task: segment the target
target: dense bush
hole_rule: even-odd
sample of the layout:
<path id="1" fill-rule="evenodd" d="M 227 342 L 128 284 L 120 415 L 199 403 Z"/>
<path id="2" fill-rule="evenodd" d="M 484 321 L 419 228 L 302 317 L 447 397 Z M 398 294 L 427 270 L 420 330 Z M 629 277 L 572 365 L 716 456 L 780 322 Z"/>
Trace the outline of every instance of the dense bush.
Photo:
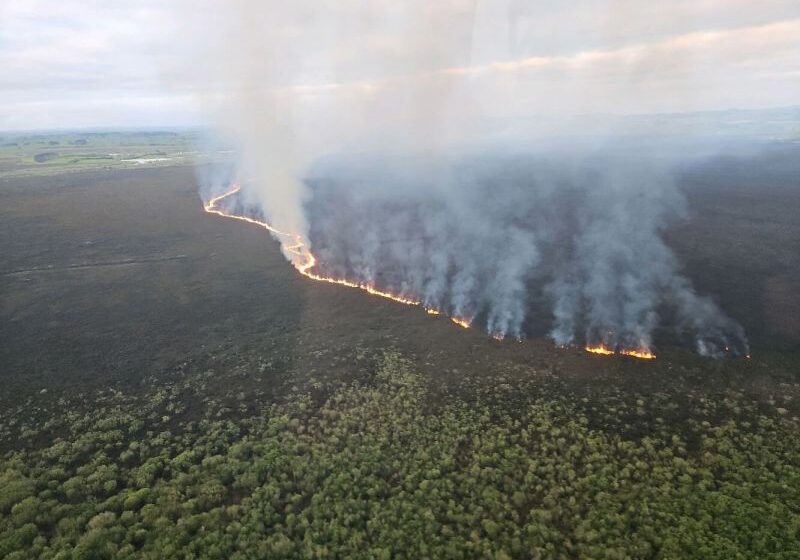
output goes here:
<path id="1" fill-rule="evenodd" d="M 0 466 L 0 557 L 11 559 L 46 558 L 437 558 L 798 558 L 800 535 L 800 450 L 795 423 L 784 416 L 759 413 L 714 422 L 690 420 L 679 432 L 666 425 L 641 439 L 591 427 L 586 416 L 570 398 L 533 398 L 517 411 L 458 401 L 428 408 L 422 379 L 397 355 L 388 355 L 373 380 L 337 388 L 318 403 L 301 391 L 279 404 L 265 405 L 261 412 L 236 419 L 224 412 L 229 408 L 209 396 L 200 417 L 176 424 L 165 411 L 180 405 L 179 387 L 156 388 L 145 403 L 118 393 L 106 397 L 96 412 L 63 414 L 45 421 L 63 426 L 62 438 L 5 454 Z M 186 384 L 202 391 L 202 378 L 193 378 Z M 632 412 L 614 402 L 615 414 Z"/>

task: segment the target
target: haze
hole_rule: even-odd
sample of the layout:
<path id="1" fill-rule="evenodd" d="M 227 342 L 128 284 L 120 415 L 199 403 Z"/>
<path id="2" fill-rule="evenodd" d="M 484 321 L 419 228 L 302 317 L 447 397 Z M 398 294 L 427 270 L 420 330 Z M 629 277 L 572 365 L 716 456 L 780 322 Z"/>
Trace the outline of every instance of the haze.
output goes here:
<path id="1" fill-rule="evenodd" d="M 271 45 L 278 49 L 303 47 L 304 65 L 290 74 L 287 86 L 317 86 L 331 82 L 330 69 L 336 67 L 337 80 L 366 81 L 399 77 L 408 71 L 409 59 L 433 72 L 448 67 L 507 63 L 492 74 L 497 96 L 512 83 L 538 93 L 535 101 L 508 97 L 515 113 L 584 112 L 670 112 L 706 109 L 767 107 L 795 104 L 800 87 L 800 7 L 793 1 L 750 2 L 742 0 L 678 1 L 654 11 L 651 3 L 587 1 L 561 6 L 543 2 L 457 0 L 408 6 L 382 0 L 369 2 L 337 2 L 309 10 L 300 24 L 271 35 Z M 223 100 L 237 84 L 207 79 L 208 74 L 224 75 L 225 66 L 237 65 L 237 60 L 206 58 L 205 48 L 220 26 L 249 25 L 263 33 L 271 19 L 270 6 L 258 8 L 252 19 L 240 16 L 254 7 L 245 2 L 155 2 L 6 0 L 0 7 L 0 129 L 16 129 L 204 125 L 208 99 Z M 399 36 L 413 41 L 397 41 L 396 19 L 415 26 L 414 11 L 430 26 L 404 30 Z M 336 30 L 337 51 L 314 49 L 332 42 L 331 33 Z M 457 41 L 469 41 L 474 48 L 452 50 Z"/>

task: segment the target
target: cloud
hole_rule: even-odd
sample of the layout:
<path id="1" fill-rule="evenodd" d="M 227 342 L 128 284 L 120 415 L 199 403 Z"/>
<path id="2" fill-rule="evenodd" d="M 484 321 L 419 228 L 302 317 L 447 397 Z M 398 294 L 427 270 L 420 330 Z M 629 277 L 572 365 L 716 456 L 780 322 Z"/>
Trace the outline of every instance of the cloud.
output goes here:
<path id="1" fill-rule="evenodd" d="M 446 68 L 485 67 L 483 79 L 496 81 L 486 91 L 497 105 L 527 113 L 553 110 L 554 100 L 573 97 L 585 100 L 582 89 L 593 88 L 598 93 L 581 111 L 652 111 L 781 105 L 795 102 L 800 66 L 800 47 L 797 42 L 800 7 L 796 1 L 678 0 L 656 10 L 647 2 L 594 0 L 566 3 L 521 0 L 410 2 L 341 0 L 280 7 L 275 3 L 196 1 L 5 0 L 0 6 L 0 128 L 99 125 L 130 125 L 163 118 L 166 125 L 198 118 L 194 101 L 232 94 L 227 77 L 243 61 L 214 56 L 214 37 L 226 36 L 218 28 L 240 29 L 244 35 L 269 36 L 270 53 L 263 52 L 261 41 L 249 45 L 252 56 L 262 56 L 283 79 L 282 85 L 306 89 L 306 96 L 324 96 L 341 83 L 356 83 L 362 94 L 375 95 L 374 82 L 398 80 L 410 72 L 436 72 Z M 534 102 L 520 98 L 519 91 L 539 91 Z M 233 7 L 247 7 L 248 18 L 236 18 Z M 119 116 L 108 110 L 98 114 L 98 106 L 111 107 L 118 102 Z M 173 110 L 160 110 L 154 98 Z"/>
<path id="2" fill-rule="evenodd" d="M 555 72 L 570 77 L 568 87 L 584 97 L 586 91 L 575 82 L 582 81 L 596 89 L 595 98 L 602 101 L 602 94 L 612 90 L 618 106 L 607 104 L 597 110 L 621 110 L 636 106 L 640 88 L 662 87 L 662 95 L 667 98 L 683 92 L 669 86 L 671 82 L 684 82 L 684 88 L 703 87 L 705 97 L 709 96 L 709 88 L 716 80 L 726 87 L 732 81 L 744 85 L 748 78 L 790 77 L 800 69 L 800 18 L 756 26 L 732 29 L 700 31 L 669 37 L 659 41 L 633 44 L 614 49 L 581 51 L 565 55 L 537 56 L 514 59 L 500 59 L 485 63 L 443 68 L 410 75 L 393 76 L 372 80 L 292 86 L 286 89 L 304 95 L 313 95 L 350 89 L 372 96 L 377 90 L 398 87 L 404 81 L 426 79 L 435 80 L 441 76 L 472 77 L 484 80 L 491 95 L 498 94 L 491 87 L 492 82 L 502 82 L 505 74 L 512 74 L 520 92 L 539 80 L 542 87 L 560 87 L 550 81 Z M 782 102 L 788 104 L 795 102 L 797 88 L 787 88 Z M 516 99 L 509 99 L 501 104 L 506 110 Z M 623 88 L 628 92 L 621 96 L 617 89 Z M 709 101 L 701 100 L 702 105 L 708 105 Z M 748 88 L 738 88 L 739 94 Z"/>
<path id="3" fill-rule="evenodd" d="M 0 103 L 0 128 L 35 128 L 131 125 L 163 119 L 165 123 L 180 121 L 185 111 L 178 111 L 176 119 L 171 117 L 166 107 L 176 108 L 176 95 L 164 87 L 161 71 L 175 51 L 176 14 L 161 3 L 149 0 L 134 3 L 67 0 L 57 2 L 40 0 L 23 1 L 9 0 L 0 5 Z"/>

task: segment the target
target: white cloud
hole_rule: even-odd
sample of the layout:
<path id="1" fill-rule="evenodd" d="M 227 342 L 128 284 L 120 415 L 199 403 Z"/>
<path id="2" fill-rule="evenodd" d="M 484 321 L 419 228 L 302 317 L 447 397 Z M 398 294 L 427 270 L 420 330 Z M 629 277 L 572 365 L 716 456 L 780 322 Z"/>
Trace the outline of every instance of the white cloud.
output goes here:
<path id="1" fill-rule="evenodd" d="M 274 85 L 306 86 L 305 95 L 327 95 L 318 85 L 333 82 L 360 82 L 360 92 L 377 95 L 370 83 L 452 67 L 479 66 L 472 73 L 481 75 L 483 93 L 508 110 L 643 111 L 796 104 L 800 66 L 800 5 L 796 1 L 774 0 L 756 3 L 746 0 L 677 0 L 665 5 L 629 0 L 587 0 L 567 3 L 521 0 L 360 1 L 348 0 L 285 3 L 211 0 L 197 1 L 3 0 L 0 11 L 0 128 L 132 125 L 143 123 L 183 124 L 198 119 L 197 100 L 262 83 L 257 74 L 266 70 L 281 77 Z M 240 26 L 248 58 L 230 58 L 215 40 L 234 35 L 217 33 L 223 26 Z M 254 72 L 253 84 L 232 83 L 229 77 L 245 75 Z M 242 68 L 264 58 L 260 66 Z"/>
<path id="2" fill-rule="evenodd" d="M 55 1 L 33 0 L 5 0 L 0 8 L 0 128 L 43 128 L 97 126 L 120 126 L 152 123 L 160 118 L 167 124 L 186 120 L 191 116 L 182 111 L 171 113 L 161 108 L 181 106 L 175 101 L 174 94 L 165 88 L 160 74 L 174 37 L 175 13 L 162 7 L 163 3 L 148 0 L 132 2 L 65 0 Z"/>

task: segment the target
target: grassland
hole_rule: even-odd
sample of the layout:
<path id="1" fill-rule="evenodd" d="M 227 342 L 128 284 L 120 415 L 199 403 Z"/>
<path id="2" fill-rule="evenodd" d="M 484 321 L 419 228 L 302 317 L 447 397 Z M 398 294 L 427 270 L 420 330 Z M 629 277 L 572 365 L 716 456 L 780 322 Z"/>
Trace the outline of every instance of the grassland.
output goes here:
<path id="1" fill-rule="evenodd" d="M 53 175 L 65 172 L 185 164 L 211 155 L 198 149 L 201 134 L 196 131 L 177 132 L 165 131 L 146 132 L 65 132 L 43 133 L 0 133 L 0 177 Z"/>

